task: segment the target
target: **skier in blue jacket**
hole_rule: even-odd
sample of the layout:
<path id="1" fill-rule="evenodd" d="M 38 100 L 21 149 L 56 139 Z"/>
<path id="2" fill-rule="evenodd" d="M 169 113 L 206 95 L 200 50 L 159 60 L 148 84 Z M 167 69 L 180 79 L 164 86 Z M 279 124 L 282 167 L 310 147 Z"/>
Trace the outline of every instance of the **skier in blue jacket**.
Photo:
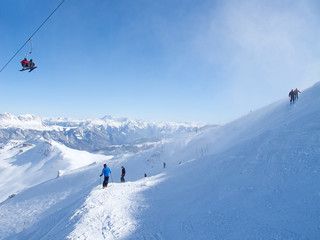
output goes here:
<path id="1" fill-rule="evenodd" d="M 110 168 L 107 167 L 107 164 L 104 164 L 104 167 L 100 175 L 100 178 L 103 174 L 104 175 L 103 188 L 106 188 L 108 184 L 110 173 L 111 175 L 111 171 Z"/>

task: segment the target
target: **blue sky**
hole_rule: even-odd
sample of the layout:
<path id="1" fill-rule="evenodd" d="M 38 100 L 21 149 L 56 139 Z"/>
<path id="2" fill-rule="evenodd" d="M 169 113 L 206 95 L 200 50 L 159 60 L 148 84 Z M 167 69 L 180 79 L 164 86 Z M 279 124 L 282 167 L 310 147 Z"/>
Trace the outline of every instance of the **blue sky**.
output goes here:
<path id="1" fill-rule="evenodd" d="M 66 0 L 61 7 L 36 34 L 33 38 L 33 51 L 31 55 L 38 67 L 33 73 L 17 71 L 21 68 L 19 62 L 30 49 L 29 43 L 0 74 L 0 112 L 9 112 L 17 115 L 29 113 L 51 117 L 98 118 L 108 115 L 155 121 L 164 121 L 225 123 L 282 98 L 286 98 L 290 89 L 298 87 L 301 91 L 320 80 L 319 56 L 320 50 L 320 5 L 319 1 L 300 0 L 261 1 L 257 0 L 230 1 L 212 0 L 115 0 L 86 0 L 80 1 Z M 57 0 L 3 0 L 0 9 L 0 47 L 1 51 L 0 62 L 1 68 L 23 44 L 61 1 Z"/>

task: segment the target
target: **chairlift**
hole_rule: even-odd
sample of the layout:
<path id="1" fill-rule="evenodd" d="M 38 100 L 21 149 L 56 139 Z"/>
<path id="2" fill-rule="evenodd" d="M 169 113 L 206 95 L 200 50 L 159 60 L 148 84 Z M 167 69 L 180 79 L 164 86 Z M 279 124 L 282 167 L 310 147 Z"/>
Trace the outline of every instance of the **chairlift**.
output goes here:
<path id="1" fill-rule="evenodd" d="M 33 49 L 32 38 L 30 38 L 29 41 L 30 41 L 30 45 L 31 47 L 30 52 L 27 53 L 25 57 L 21 62 L 23 68 L 20 71 L 30 70 L 28 71 L 30 72 L 37 68 L 34 63 L 32 59 L 31 58 L 29 62 L 27 59 L 28 55 L 32 54 Z"/>

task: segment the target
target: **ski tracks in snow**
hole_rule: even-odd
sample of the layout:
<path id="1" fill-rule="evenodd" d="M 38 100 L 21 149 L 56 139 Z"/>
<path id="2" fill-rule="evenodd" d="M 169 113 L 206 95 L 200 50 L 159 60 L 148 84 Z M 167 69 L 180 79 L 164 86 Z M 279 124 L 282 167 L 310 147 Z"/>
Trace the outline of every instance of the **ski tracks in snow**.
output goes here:
<path id="1" fill-rule="evenodd" d="M 93 239 L 97 240 L 102 239 L 106 239 L 110 240 L 115 239 L 123 239 L 131 235 L 139 225 L 139 216 L 148 206 L 143 197 L 142 192 L 162 181 L 162 174 L 157 176 L 143 179 L 135 182 L 117 183 L 111 183 L 106 189 L 102 189 L 101 185 L 94 188 L 80 209 L 75 212 L 71 219 L 75 218 L 79 219 L 75 225 L 75 229 L 67 236 L 67 239 Z"/>

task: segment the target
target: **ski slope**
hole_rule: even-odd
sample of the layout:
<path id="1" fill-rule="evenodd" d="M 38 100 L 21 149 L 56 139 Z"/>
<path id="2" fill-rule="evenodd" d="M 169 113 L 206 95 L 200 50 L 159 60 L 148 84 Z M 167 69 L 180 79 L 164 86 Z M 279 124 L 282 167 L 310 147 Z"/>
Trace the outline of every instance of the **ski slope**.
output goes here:
<path id="1" fill-rule="evenodd" d="M 21 141 L 13 140 L 0 149 L 0 202 L 5 200 L 10 196 L 14 195 L 27 188 L 57 177 L 71 171 L 97 162 L 101 162 L 114 157 L 97 154 L 92 154 L 84 151 L 74 150 L 54 141 L 48 141 L 40 137 L 38 137 L 27 141 Z"/>
<path id="2" fill-rule="evenodd" d="M 233 122 L 217 128 L 210 128 L 199 133 L 161 142 L 154 148 L 136 153 L 124 154 L 106 161 L 113 172 L 108 189 L 102 189 L 99 175 L 102 169 L 102 161 L 75 170 L 27 189 L 0 204 L 0 239 L 156 239 L 182 239 L 320 239 L 320 95 L 320 82 L 302 92 L 296 104 L 289 104 L 289 99 L 284 99 L 249 114 Z M 127 169 L 126 183 L 120 183 L 121 164 Z M 149 177 L 143 178 L 145 172 Z M 163 168 L 164 161 L 167 167 Z"/>

